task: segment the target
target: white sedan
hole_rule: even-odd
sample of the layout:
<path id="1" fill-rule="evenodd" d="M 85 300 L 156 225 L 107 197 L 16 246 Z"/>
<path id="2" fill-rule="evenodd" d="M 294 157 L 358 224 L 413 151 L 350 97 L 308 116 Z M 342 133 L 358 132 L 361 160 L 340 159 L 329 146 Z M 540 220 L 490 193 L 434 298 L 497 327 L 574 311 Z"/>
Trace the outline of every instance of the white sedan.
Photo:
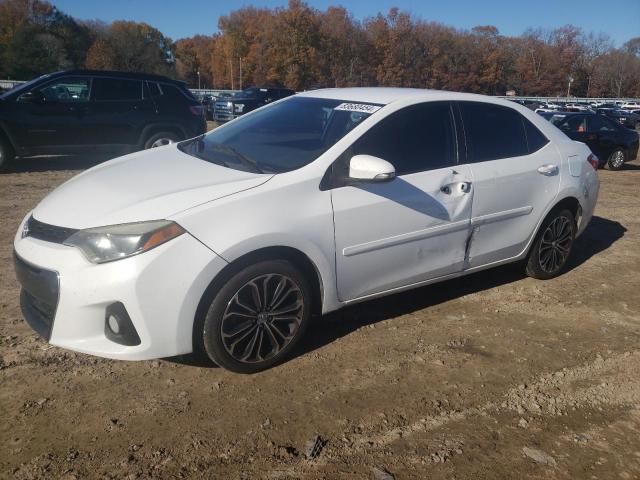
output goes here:
<path id="1" fill-rule="evenodd" d="M 48 195 L 21 223 L 14 242 L 16 273 L 22 286 L 21 303 L 26 321 L 52 345 L 113 359 L 140 360 L 198 352 L 231 371 L 250 373 L 268 368 L 288 357 L 313 317 L 351 304 L 521 260 L 530 276 L 541 279 L 554 278 L 565 270 L 575 238 L 584 230 L 592 215 L 598 194 L 597 160 L 584 144 L 571 141 L 562 132 L 524 106 L 485 96 L 413 89 L 357 88 L 318 90 L 299 94 L 258 109 L 201 137 L 115 159 L 81 173 Z"/>

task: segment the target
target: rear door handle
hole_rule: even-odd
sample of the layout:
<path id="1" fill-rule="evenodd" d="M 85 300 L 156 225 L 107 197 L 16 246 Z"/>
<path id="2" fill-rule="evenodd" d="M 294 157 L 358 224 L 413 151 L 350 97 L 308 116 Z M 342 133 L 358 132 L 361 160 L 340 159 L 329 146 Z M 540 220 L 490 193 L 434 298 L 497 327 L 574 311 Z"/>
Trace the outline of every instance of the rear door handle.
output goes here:
<path id="1" fill-rule="evenodd" d="M 557 174 L 559 170 L 557 166 L 553 164 L 546 164 L 539 167 L 538 167 L 537 171 L 541 174 L 547 176 L 553 176 Z"/>

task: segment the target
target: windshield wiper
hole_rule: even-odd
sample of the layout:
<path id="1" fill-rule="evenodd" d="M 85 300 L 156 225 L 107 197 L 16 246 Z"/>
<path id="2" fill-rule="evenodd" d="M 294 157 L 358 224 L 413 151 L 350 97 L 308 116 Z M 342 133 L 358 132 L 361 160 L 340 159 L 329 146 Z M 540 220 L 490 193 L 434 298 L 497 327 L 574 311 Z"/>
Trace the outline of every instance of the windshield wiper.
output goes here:
<path id="1" fill-rule="evenodd" d="M 255 160 L 248 158 L 233 147 L 221 144 L 214 144 L 213 148 L 231 153 L 232 155 L 246 165 L 255 173 L 264 173 Z"/>

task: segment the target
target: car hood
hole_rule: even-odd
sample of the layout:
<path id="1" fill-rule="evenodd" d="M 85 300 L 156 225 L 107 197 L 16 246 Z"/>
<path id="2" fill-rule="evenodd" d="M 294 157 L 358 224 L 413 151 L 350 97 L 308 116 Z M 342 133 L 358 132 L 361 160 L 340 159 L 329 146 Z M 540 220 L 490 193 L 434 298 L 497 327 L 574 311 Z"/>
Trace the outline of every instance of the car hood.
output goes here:
<path id="1" fill-rule="evenodd" d="M 42 200 L 33 211 L 34 218 L 48 224 L 77 229 L 167 218 L 179 212 L 262 184 L 272 178 L 272 174 L 260 174 L 241 171 L 213 164 L 181 152 L 174 144 L 132 154 L 104 163 L 82 173 L 63 184 Z"/>

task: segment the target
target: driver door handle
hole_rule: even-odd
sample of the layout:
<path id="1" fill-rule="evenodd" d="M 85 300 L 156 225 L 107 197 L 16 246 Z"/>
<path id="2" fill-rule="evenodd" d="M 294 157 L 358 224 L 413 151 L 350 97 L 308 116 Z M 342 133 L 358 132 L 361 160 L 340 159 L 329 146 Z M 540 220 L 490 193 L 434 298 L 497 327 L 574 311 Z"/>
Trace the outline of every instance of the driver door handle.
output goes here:
<path id="1" fill-rule="evenodd" d="M 541 174 L 547 176 L 553 176 L 557 174 L 559 170 L 557 166 L 553 164 L 546 164 L 539 167 L 538 167 L 537 171 Z"/>
<path id="2" fill-rule="evenodd" d="M 471 182 L 458 182 L 450 184 L 444 185 L 440 187 L 440 191 L 448 195 L 452 193 L 452 187 L 458 189 L 462 193 L 469 193 L 471 189 Z"/>

